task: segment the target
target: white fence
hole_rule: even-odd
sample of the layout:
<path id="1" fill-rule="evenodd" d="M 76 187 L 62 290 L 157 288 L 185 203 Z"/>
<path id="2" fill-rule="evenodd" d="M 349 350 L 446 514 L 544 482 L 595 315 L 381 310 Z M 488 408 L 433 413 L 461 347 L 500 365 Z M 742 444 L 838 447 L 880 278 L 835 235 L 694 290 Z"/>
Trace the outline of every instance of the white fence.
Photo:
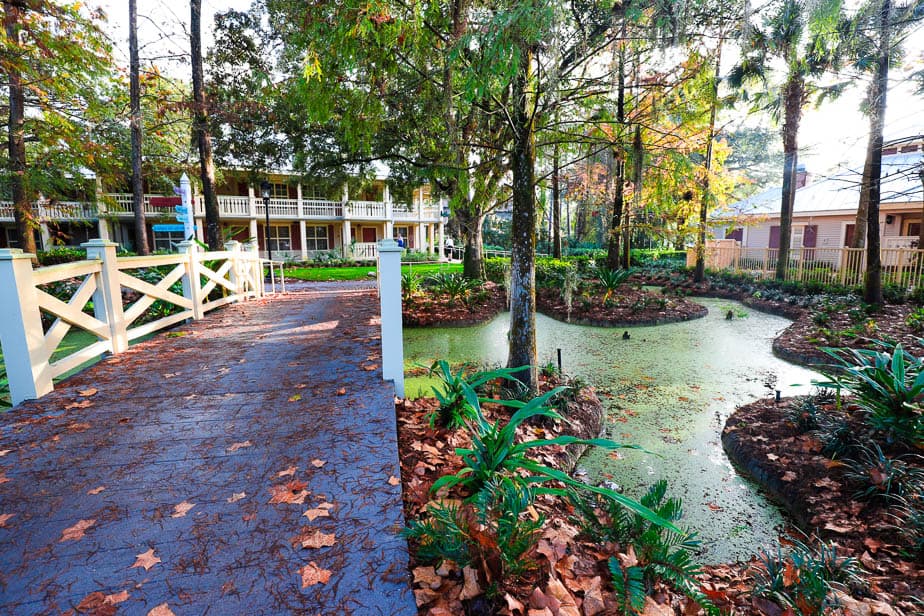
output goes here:
<path id="1" fill-rule="evenodd" d="M 835 283 L 852 286 L 863 284 L 866 267 L 866 248 L 796 248 L 791 250 L 787 270 L 787 279 L 803 282 Z M 735 242 L 722 241 L 718 242 L 707 242 L 705 258 L 707 269 L 748 272 L 758 277 L 771 277 L 775 274 L 779 258 L 779 249 L 741 247 Z M 880 253 L 882 266 L 882 282 L 910 288 L 920 286 L 924 281 L 924 250 L 912 248 L 883 248 Z M 688 266 L 695 264 L 696 251 L 692 249 L 687 252 Z"/>
<path id="2" fill-rule="evenodd" d="M 238 242 L 227 243 L 224 251 L 202 253 L 195 242 L 183 242 L 180 254 L 116 258 L 117 243 L 101 240 L 93 240 L 82 245 L 87 250 L 87 260 L 33 269 L 30 255 L 14 249 L 0 249 L 0 338 L 13 403 L 42 396 L 53 390 L 53 379 L 104 353 L 120 353 L 126 350 L 130 341 L 188 319 L 200 319 L 206 312 L 227 304 L 263 295 L 263 264 L 254 246 L 244 251 Z M 52 357 L 68 332 L 75 327 L 96 336 L 97 341 L 65 357 L 52 361 Z M 155 302 L 169 308 L 164 315 L 145 322 L 140 322 Z M 63 289 L 74 288 L 67 300 L 60 299 Z M 43 312 L 51 324 L 46 330 L 42 322 Z M 56 284 L 60 288 L 53 294 L 45 287 Z M 92 299 L 92 316 L 84 310 Z M 156 267 L 157 274 L 143 278 Z M 176 291 L 178 282 L 182 287 L 182 295 Z"/>

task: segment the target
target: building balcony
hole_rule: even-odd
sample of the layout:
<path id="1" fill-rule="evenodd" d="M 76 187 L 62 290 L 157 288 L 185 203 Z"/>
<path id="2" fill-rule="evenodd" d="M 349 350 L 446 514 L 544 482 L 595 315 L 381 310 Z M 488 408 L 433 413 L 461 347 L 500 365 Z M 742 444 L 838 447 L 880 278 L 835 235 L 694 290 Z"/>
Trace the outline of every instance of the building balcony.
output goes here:
<path id="1" fill-rule="evenodd" d="M 272 198 L 269 203 L 269 220 L 309 221 L 353 220 L 387 222 L 391 221 L 437 223 L 441 221 L 440 208 L 431 204 L 405 204 L 360 200 L 338 201 L 328 200 Z M 57 202 L 40 201 L 35 204 L 37 218 L 44 221 L 96 220 L 101 217 L 130 219 L 134 216 L 131 194 L 123 193 L 106 194 L 103 201 L 97 205 L 89 202 Z M 262 199 L 245 196 L 219 195 L 218 202 L 221 220 L 265 220 L 266 212 Z M 151 197 L 157 195 L 144 195 L 144 211 L 147 218 L 173 217 L 173 208 L 151 205 Z M 0 222 L 10 222 L 14 220 L 12 202 L 0 200 Z M 195 217 L 204 218 L 204 204 L 201 196 L 197 196 L 194 202 Z"/>

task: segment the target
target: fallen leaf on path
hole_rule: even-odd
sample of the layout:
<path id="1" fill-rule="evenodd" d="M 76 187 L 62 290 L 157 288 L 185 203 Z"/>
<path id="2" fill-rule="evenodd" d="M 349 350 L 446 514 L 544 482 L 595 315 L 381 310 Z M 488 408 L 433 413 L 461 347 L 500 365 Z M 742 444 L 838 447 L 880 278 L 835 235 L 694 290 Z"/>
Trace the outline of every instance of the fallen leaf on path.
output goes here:
<path id="1" fill-rule="evenodd" d="M 157 606 L 148 612 L 147 616 L 176 616 L 169 607 L 167 603 L 164 603 Z"/>
<path id="2" fill-rule="evenodd" d="M 146 571 L 150 569 L 155 565 L 162 562 L 159 557 L 155 556 L 153 547 L 147 551 L 140 554 L 136 555 L 136 562 L 129 568 L 134 568 L 143 567 Z"/>
<path id="3" fill-rule="evenodd" d="M 338 396 L 342 396 L 346 394 L 346 389 L 344 388 L 339 388 L 336 393 Z"/>
<path id="4" fill-rule="evenodd" d="M 317 548 L 333 546 L 335 543 L 335 533 L 327 534 L 317 530 L 304 538 L 301 542 L 301 546 L 304 548 Z"/>
<path id="5" fill-rule="evenodd" d="M 65 411 L 73 408 L 88 408 L 94 404 L 89 400 L 83 400 L 78 402 L 73 402 L 65 406 Z"/>
<path id="6" fill-rule="evenodd" d="M 0 484 L 3 484 L 8 482 L 12 480 L 5 476 L 5 471 L 0 471 Z"/>
<path id="7" fill-rule="evenodd" d="M 94 395 L 98 392 L 98 388 L 93 387 L 82 390 L 78 390 L 78 394 L 85 397 L 89 397 Z"/>
<path id="8" fill-rule="evenodd" d="M 329 580 L 331 575 L 331 571 L 320 568 L 313 560 L 299 569 L 302 583 L 302 588 L 306 588 L 318 584 L 326 584 Z"/>
<path id="9" fill-rule="evenodd" d="M 130 595 L 126 589 L 117 593 L 106 595 L 104 599 L 104 603 L 108 605 L 116 605 L 125 601 L 129 599 Z"/>
<path id="10" fill-rule="evenodd" d="M 329 512 L 327 509 L 317 508 L 306 510 L 306 512 L 303 515 L 309 519 L 309 521 L 313 521 L 319 517 L 329 517 Z"/>
<path id="11" fill-rule="evenodd" d="M 91 519 L 87 520 L 81 520 L 72 526 L 67 528 L 63 531 L 59 543 L 68 540 L 79 540 L 83 538 L 86 530 L 95 525 L 96 521 L 95 519 Z"/>
<path id="12" fill-rule="evenodd" d="M 0 450 L 0 457 L 3 457 L 10 453 L 13 450 L 7 449 L 3 450 Z"/>
<path id="13" fill-rule="evenodd" d="M 289 397 L 288 400 L 290 402 L 296 402 L 301 400 L 302 398 L 301 394 L 297 393 Z"/>
<path id="14" fill-rule="evenodd" d="M 277 477 L 295 476 L 294 475 L 298 469 L 296 466 L 291 466 L 286 469 L 277 473 Z"/>
<path id="15" fill-rule="evenodd" d="M 277 504 L 281 503 L 292 504 L 304 504 L 305 500 L 310 493 L 304 489 L 307 484 L 303 481 L 293 480 L 285 484 L 273 486 L 269 489 L 272 496 L 268 504 Z"/>
<path id="16" fill-rule="evenodd" d="M 252 445 L 251 441 L 247 440 L 246 441 L 234 443 L 225 450 L 228 452 L 233 452 L 237 451 L 242 448 L 251 447 Z"/>
<path id="17" fill-rule="evenodd" d="M 92 489 L 87 492 L 88 495 L 97 495 L 99 494 L 106 489 L 105 486 L 99 486 L 93 489 Z"/>
<path id="18" fill-rule="evenodd" d="M 105 596 L 101 591 L 96 591 L 84 597 L 77 605 L 75 609 L 79 613 L 90 613 L 96 616 L 111 616 L 116 613 L 116 609 L 112 606 L 105 605 Z"/>
<path id="19" fill-rule="evenodd" d="M 16 515 L 14 514 L 0 514 L 0 528 L 5 527 L 7 522 Z"/>
<path id="20" fill-rule="evenodd" d="M 323 467 L 326 463 L 326 461 L 318 459 L 314 459 L 311 463 L 314 467 L 319 468 Z"/>
<path id="21" fill-rule="evenodd" d="M 242 493 L 233 493 L 232 496 L 227 499 L 228 504 L 229 503 L 234 503 L 239 501 L 246 497 L 246 493 L 244 492 L 240 492 Z"/>
<path id="22" fill-rule="evenodd" d="M 378 369 L 378 364 L 371 364 L 363 366 L 363 370 L 368 371 L 374 371 Z"/>
<path id="23" fill-rule="evenodd" d="M 388 480 L 388 483 L 393 486 L 396 486 L 400 484 L 400 479 L 399 479 L 395 476 L 392 475 Z"/>
<path id="24" fill-rule="evenodd" d="M 196 506 L 196 505 L 185 500 L 180 503 L 174 506 L 174 511 L 171 515 L 171 517 L 176 518 L 185 517 L 186 513 Z"/>

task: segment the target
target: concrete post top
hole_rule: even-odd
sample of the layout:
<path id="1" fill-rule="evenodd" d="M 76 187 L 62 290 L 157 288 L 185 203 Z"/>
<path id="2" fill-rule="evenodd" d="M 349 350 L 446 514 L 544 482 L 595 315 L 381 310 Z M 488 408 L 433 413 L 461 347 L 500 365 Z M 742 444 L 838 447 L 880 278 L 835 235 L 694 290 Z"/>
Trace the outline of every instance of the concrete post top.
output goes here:
<path id="1" fill-rule="evenodd" d="M 235 240 L 231 240 L 224 243 L 224 248 L 230 251 L 239 250 L 241 246 L 240 242 Z"/>
<path id="2" fill-rule="evenodd" d="M 185 172 L 182 173 L 180 180 L 181 184 L 186 183 L 184 184 L 189 184 L 190 182 L 189 178 Z"/>
<path id="3" fill-rule="evenodd" d="M 102 247 L 118 247 L 119 243 L 108 240 L 95 238 L 80 244 L 81 248 Z"/>
<path id="4" fill-rule="evenodd" d="M 187 241 L 182 241 L 177 244 L 177 247 L 181 250 L 179 251 L 185 252 L 191 250 L 196 251 L 199 247 L 197 242 L 186 240 Z"/>
<path id="5" fill-rule="evenodd" d="M 378 249 L 380 253 L 385 252 L 393 253 L 396 252 L 398 253 L 403 252 L 404 249 L 400 246 L 397 243 L 394 239 L 384 239 L 378 241 Z"/>
<path id="6" fill-rule="evenodd" d="M 35 255 L 31 253 L 24 253 L 22 249 L 12 249 L 7 248 L 3 249 L 0 249 L 0 261 L 23 259 L 27 259 L 31 260 L 35 258 Z"/>

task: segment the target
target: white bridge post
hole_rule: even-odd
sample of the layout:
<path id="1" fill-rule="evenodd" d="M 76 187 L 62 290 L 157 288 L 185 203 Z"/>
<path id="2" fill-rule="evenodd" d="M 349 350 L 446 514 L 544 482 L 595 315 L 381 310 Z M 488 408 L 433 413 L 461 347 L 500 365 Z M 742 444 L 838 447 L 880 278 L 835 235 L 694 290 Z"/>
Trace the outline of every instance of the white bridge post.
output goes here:
<path id="1" fill-rule="evenodd" d="M 404 363 L 400 258 L 403 250 L 393 239 L 388 238 L 378 242 L 379 270 L 379 292 L 381 323 L 382 369 L 383 379 L 393 381 L 396 396 L 404 399 Z"/>
<path id="2" fill-rule="evenodd" d="M 186 259 L 185 263 L 186 273 L 182 280 L 183 291 L 184 297 L 191 300 L 193 305 L 192 311 L 194 320 L 200 320 L 203 316 L 201 290 L 200 283 L 198 245 L 195 241 L 186 241 L 178 243 L 178 248 L 180 252 L 186 255 Z"/>
<path id="3" fill-rule="evenodd" d="M 38 398 L 52 391 L 53 384 L 49 358 L 45 348 L 44 333 L 33 280 L 32 261 L 33 256 L 18 249 L 0 249 L 0 304 L 0 338 L 13 405 L 25 400 Z"/>
<path id="4" fill-rule="evenodd" d="M 112 353 L 117 354 L 126 351 L 128 347 L 128 337 L 124 314 L 117 262 L 117 243 L 100 239 L 93 239 L 80 245 L 86 250 L 86 256 L 88 260 L 100 260 L 102 264 L 96 292 L 93 297 L 95 317 L 109 326 L 111 338 Z"/>

